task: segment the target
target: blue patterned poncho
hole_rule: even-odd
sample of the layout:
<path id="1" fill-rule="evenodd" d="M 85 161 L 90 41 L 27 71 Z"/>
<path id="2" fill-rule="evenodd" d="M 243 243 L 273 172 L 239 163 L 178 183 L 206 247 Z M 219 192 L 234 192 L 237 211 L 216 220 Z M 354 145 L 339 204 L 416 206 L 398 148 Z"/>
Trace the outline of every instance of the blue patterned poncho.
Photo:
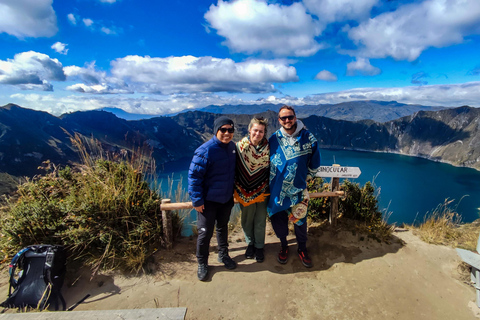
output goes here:
<path id="1" fill-rule="evenodd" d="M 269 216 L 281 211 L 287 210 L 290 220 L 299 225 L 305 224 L 306 218 L 296 219 L 292 216 L 291 207 L 305 200 L 303 192 L 307 186 L 307 176 L 314 176 L 320 165 L 320 153 L 316 138 L 304 128 L 302 121 L 297 121 L 297 131 L 291 136 L 286 135 L 281 129 L 276 131 L 269 139 L 270 149 L 270 197 L 267 209 Z"/>

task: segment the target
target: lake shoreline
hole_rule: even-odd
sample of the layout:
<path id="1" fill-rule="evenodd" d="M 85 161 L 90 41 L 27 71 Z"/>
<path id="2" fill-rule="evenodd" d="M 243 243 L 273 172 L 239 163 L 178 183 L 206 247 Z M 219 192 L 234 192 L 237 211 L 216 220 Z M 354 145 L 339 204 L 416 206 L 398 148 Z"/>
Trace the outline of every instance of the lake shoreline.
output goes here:
<path id="1" fill-rule="evenodd" d="M 344 148 L 334 148 L 320 147 L 321 149 L 332 150 L 348 151 L 359 152 L 371 153 L 388 154 L 392 154 L 406 156 L 411 157 L 428 160 L 434 162 L 447 164 L 455 167 L 462 168 L 468 168 L 473 169 L 479 172 L 480 172 L 480 168 L 476 168 L 472 166 L 461 165 L 455 164 L 449 161 L 440 159 L 434 159 L 430 157 L 426 156 L 418 155 L 414 155 L 403 153 L 396 151 L 388 151 L 370 150 L 366 149 Z"/>
<path id="2" fill-rule="evenodd" d="M 470 167 L 454 166 L 448 163 L 433 160 L 423 157 L 390 152 L 362 150 L 353 150 L 333 148 L 321 148 L 322 165 L 338 164 L 348 167 L 360 167 L 361 175 L 357 178 L 348 180 L 362 185 L 370 181 L 378 192 L 379 206 L 385 216 L 389 217 L 389 223 L 400 225 L 403 223 L 410 224 L 423 221 L 423 217 L 434 210 L 439 204 L 443 204 L 446 199 L 454 199 L 456 208 L 465 223 L 471 222 L 479 218 L 480 199 L 476 196 L 480 194 L 480 171 Z M 164 171 L 159 172 L 159 180 L 163 180 L 162 188 L 164 193 L 167 179 L 173 177 L 178 180 L 182 179 L 182 185 L 186 190 L 187 184 L 188 169 L 191 159 L 187 157 L 163 166 Z"/>

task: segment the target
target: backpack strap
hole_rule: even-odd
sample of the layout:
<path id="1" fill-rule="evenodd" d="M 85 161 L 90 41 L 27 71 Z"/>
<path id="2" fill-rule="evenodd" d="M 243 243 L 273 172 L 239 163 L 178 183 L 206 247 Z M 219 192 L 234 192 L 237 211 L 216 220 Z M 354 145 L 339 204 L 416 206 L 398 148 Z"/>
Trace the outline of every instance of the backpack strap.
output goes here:
<path id="1" fill-rule="evenodd" d="M 9 274 L 10 278 L 9 285 L 9 291 L 8 295 L 10 296 L 11 294 L 11 287 L 16 288 L 17 284 L 17 280 L 15 278 L 15 271 L 17 267 L 19 260 L 24 256 L 27 251 L 32 250 L 32 249 L 31 245 L 22 249 L 18 252 L 15 255 L 12 259 L 12 260 L 9 266 Z"/>
<path id="2" fill-rule="evenodd" d="M 57 290 L 53 291 L 54 285 L 53 280 L 51 274 L 55 256 L 56 253 L 53 246 L 48 246 L 46 252 L 45 264 L 44 269 L 44 276 L 46 280 L 50 285 L 52 289 L 50 292 L 51 297 L 55 304 L 55 310 L 58 310 L 59 305 L 58 301 L 59 299 L 62 304 L 64 312 L 66 309 L 66 303 L 63 296 L 60 291 L 61 290 Z"/>

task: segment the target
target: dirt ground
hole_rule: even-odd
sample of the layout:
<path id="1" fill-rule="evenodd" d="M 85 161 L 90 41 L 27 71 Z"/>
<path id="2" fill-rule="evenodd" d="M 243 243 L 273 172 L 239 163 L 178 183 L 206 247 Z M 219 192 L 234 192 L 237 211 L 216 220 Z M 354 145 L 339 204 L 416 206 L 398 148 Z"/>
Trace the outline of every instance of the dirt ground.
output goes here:
<path id="1" fill-rule="evenodd" d="M 314 231 L 307 244 L 315 266 L 310 269 L 304 268 L 296 254 L 295 236 L 289 236 L 290 254 L 288 264 L 282 265 L 275 260 L 280 244 L 269 229 L 266 244 L 266 260 L 262 263 L 245 259 L 244 254 L 246 247 L 242 233 L 238 231 L 230 235 L 230 255 L 239 264 L 236 270 L 227 270 L 217 261 L 213 241 L 211 249 L 209 281 L 199 282 L 196 276 L 195 239 L 183 238 L 170 251 L 160 251 L 148 265 L 148 274 L 129 277 L 118 275 L 99 275 L 90 280 L 88 273 L 66 284 L 63 291 L 69 307 L 89 293 L 89 297 L 74 310 L 93 310 L 175 307 L 187 307 L 186 319 L 449 319 L 480 319 L 480 311 L 475 304 L 475 292 L 459 266 L 460 261 L 454 249 L 448 247 L 425 244 L 409 230 L 397 229 L 391 244 L 382 243 L 351 232 L 331 230 Z M 7 292 L 6 282 L 1 280 L 0 292 Z"/>

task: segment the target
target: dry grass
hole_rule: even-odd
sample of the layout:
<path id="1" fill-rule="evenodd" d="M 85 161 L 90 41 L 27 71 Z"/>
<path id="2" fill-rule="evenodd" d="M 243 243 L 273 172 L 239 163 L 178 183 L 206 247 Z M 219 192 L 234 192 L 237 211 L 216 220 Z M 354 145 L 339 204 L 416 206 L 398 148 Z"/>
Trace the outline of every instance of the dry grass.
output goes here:
<path id="1" fill-rule="evenodd" d="M 466 224 L 461 224 L 461 218 L 456 211 L 456 207 L 451 207 L 452 200 L 446 199 L 443 204 L 438 205 L 436 209 L 425 217 L 425 221 L 417 227 L 411 226 L 409 227 L 414 229 L 414 233 L 418 234 L 422 240 L 428 243 L 452 246 L 474 251 L 476 250 L 477 243 L 480 231 L 480 223 L 478 220 L 472 223 Z"/>
<path id="2" fill-rule="evenodd" d="M 71 167 L 59 168 L 47 161 L 44 164 L 45 175 L 37 176 L 18 187 L 15 197 L 8 197 L 7 206 L 0 212 L 5 221 L 0 225 L 0 260 L 7 261 L 22 247 L 38 243 L 61 244 L 66 246 L 75 261 L 91 267 L 93 274 L 101 269 L 106 270 L 118 268 L 136 272 L 140 271 L 147 258 L 161 247 L 164 241 L 159 202 L 161 198 L 158 194 L 158 190 L 152 188 L 151 178 L 155 172 L 155 166 L 151 159 L 149 151 L 139 149 L 132 153 L 125 150 L 113 153 L 104 150 L 99 142 L 93 139 L 85 139 L 76 135 L 71 139 L 81 156 L 82 162 Z M 180 230 L 181 221 L 172 219 L 173 227 Z"/>

